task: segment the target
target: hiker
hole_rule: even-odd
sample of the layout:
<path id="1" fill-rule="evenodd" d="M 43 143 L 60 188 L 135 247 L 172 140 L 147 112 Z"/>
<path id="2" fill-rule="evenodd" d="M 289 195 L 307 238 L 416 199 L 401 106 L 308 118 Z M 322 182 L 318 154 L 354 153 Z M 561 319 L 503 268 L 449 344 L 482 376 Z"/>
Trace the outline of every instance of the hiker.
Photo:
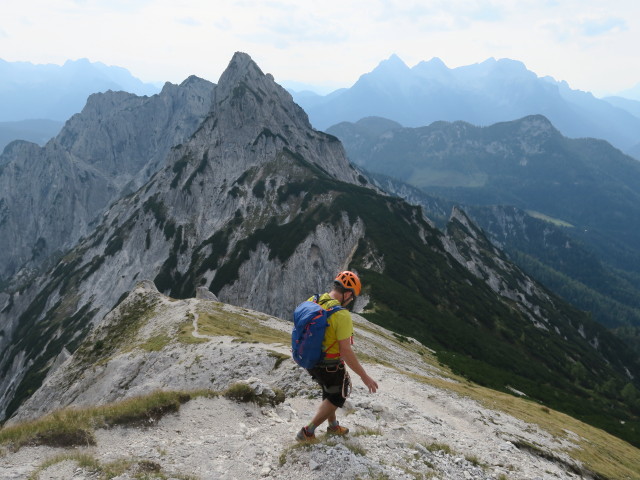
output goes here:
<path id="1" fill-rule="evenodd" d="M 329 292 L 310 299 L 326 309 L 339 305 L 342 309 L 332 314 L 328 320 L 330 326 L 326 328 L 322 348 L 325 353 L 323 360 L 313 368 L 307 370 L 314 380 L 319 383 L 322 388 L 322 394 L 323 400 L 311 422 L 300 430 L 296 437 L 299 442 L 315 440 L 315 429 L 326 420 L 328 421 L 327 434 L 346 435 L 350 430 L 340 425 L 336 417 L 336 410 L 343 406 L 351 390 L 351 381 L 345 367 L 345 362 L 352 371 L 359 375 L 371 394 L 375 393 L 379 387 L 376 381 L 368 375 L 358 360 L 351 346 L 353 342 L 353 325 L 350 312 L 345 308 L 350 305 L 361 292 L 361 283 L 357 275 L 349 271 L 343 271 L 335 277 L 333 289 Z"/>

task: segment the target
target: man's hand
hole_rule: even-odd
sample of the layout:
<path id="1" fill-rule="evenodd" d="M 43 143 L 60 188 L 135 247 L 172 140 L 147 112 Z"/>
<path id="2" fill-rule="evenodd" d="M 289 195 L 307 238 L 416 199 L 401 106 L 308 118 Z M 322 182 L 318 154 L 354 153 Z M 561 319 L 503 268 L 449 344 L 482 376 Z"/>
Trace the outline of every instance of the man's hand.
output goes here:
<path id="1" fill-rule="evenodd" d="M 378 386 L 377 382 L 372 378 L 366 374 L 364 374 L 361 378 L 363 382 L 367 387 L 370 393 L 376 393 Z"/>
<path id="2" fill-rule="evenodd" d="M 378 388 L 378 384 L 366 372 L 359 362 L 351 347 L 351 343 L 350 338 L 339 341 L 340 354 L 342 358 L 349 367 L 353 371 L 360 376 L 362 380 L 367 387 L 370 393 L 375 393 Z"/>

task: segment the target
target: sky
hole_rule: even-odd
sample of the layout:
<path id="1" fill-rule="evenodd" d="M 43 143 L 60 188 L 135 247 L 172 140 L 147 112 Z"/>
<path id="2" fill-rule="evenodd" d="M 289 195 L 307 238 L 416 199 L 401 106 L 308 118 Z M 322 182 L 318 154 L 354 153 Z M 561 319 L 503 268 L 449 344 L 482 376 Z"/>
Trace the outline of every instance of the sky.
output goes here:
<path id="1" fill-rule="evenodd" d="M 263 0 L 0 0 L 0 60 L 62 65 L 68 59 L 87 58 L 91 61 L 123 67 L 145 82 L 166 82 L 179 83 L 192 74 L 216 83 L 236 50 L 248 53 L 265 73 L 271 73 L 279 83 L 293 88 L 295 82 L 314 85 L 319 93 L 353 85 L 361 75 L 374 69 L 381 61 L 396 53 L 409 67 L 437 56 L 450 68 L 479 63 L 491 57 L 519 60 L 539 76 L 548 76 L 568 82 L 571 88 L 589 91 L 597 95 L 615 94 L 640 84 L 640 3 L 636 0 L 393 0 Z"/>

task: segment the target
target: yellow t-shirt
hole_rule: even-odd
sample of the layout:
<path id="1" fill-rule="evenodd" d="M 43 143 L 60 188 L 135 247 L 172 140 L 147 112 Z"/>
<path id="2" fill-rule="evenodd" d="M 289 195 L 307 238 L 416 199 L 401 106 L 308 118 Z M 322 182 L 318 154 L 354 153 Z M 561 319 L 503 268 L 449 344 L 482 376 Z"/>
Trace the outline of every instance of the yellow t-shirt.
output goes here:
<path id="1" fill-rule="evenodd" d="M 338 341 L 352 337 L 354 333 L 352 319 L 348 310 L 342 309 L 332 314 L 328 319 L 329 326 L 326 330 L 322 348 L 327 355 L 340 353 Z M 341 303 L 331 298 L 327 292 L 320 296 L 318 302 L 323 308 L 328 309 Z M 308 301 L 314 301 L 312 296 Z"/>

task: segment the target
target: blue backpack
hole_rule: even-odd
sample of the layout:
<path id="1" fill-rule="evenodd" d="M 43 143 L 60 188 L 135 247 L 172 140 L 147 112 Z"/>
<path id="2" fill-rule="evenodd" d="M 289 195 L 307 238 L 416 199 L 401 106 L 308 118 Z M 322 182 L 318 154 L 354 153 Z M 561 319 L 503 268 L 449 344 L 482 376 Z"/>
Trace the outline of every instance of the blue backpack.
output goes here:
<path id="1" fill-rule="evenodd" d="M 294 326 L 292 332 L 292 356 L 295 362 L 302 367 L 308 369 L 312 368 L 323 359 L 325 352 L 322 351 L 322 345 L 325 334 L 325 331 L 328 326 L 328 318 L 334 313 L 344 308 L 338 305 L 329 309 L 325 309 L 316 303 L 320 295 L 314 295 L 314 301 L 304 301 L 297 306 L 293 313 L 293 318 Z"/>

